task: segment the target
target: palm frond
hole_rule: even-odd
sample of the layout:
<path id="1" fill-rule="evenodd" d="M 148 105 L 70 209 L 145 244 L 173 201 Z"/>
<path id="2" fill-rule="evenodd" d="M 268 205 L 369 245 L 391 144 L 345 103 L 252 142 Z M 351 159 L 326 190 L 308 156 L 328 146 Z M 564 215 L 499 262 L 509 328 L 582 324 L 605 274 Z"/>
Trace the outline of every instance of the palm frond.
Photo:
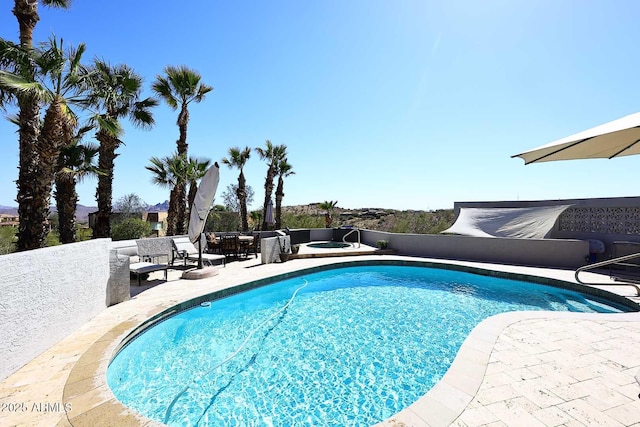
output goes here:
<path id="1" fill-rule="evenodd" d="M 204 98 L 206 94 L 214 90 L 214 88 L 206 85 L 202 83 L 195 98 L 196 102 L 201 102 Z"/>
<path id="2" fill-rule="evenodd" d="M 36 96 L 39 99 L 49 101 L 53 98 L 47 94 L 48 90 L 39 83 L 28 79 L 20 75 L 0 70 L 0 87 L 4 91 L 8 91 L 17 95 L 28 94 Z"/>
<path id="3" fill-rule="evenodd" d="M 33 49 L 26 48 L 20 45 L 0 37 L 0 66 L 5 69 L 10 70 L 16 73 L 20 73 L 22 70 L 31 69 L 35 66 L 34 59 Z"/>
<path id="4" fill-rule="evenodd" d="M 5 118 L 11 123 L 17 126 L 20 126 L 19 117 L 18 115 L 14 114 L 10 115 Z"/>
<path id="5" fill-rule="evenodd" d="M 156 80 L 152 86 L 155 93 L 163 99 L 173 110 L 177 109 L 180 104 L 186 105 L 193 101 L 201 102 L 205 95 L 213 89 L 213 88 L 201 82 L 202 77 L 198 72 L 183 65 L 178 66 L 165 66 L 165 76 L 157 76 Z"/>
<path id="6" fill-rule="evenodd" d="M 65 9 L 69 7 L 71 3 L 71 0 L 42 0 L 43 5 L 51 7 L 63 8 Z"/>
<path id="7" fill-rule="evenodd" d="M 92 116 L 99 128 L 99 129 L 103 130 L 113 137 L 116 137 L 122 134 L 123 131 L 117 119 L 104 115 L 98 115 Z"/>
<path id="8" fill-rule="evenodd" d="M 174 96 L 171 90 L 171 87 L 168 80 L 162 76 L 157 76 L 156 81 L 152 85 L 152 90 L 161 98 L 165 101 L 169 107 L 175 110 L 178 106 L 178 100 Z"/>

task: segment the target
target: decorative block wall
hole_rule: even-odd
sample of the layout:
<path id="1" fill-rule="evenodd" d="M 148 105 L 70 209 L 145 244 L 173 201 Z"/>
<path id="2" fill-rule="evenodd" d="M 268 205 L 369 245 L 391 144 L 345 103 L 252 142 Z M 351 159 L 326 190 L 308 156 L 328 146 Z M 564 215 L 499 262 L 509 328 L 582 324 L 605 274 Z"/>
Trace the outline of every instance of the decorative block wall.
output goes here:
<path id="1" fill-rule="evenodd" d="M 579 232 L 636 235 L 640 234 L 640 207 L 572 207 L 563 212 L 559 218 L 559 231 L 564 232 Z"/>

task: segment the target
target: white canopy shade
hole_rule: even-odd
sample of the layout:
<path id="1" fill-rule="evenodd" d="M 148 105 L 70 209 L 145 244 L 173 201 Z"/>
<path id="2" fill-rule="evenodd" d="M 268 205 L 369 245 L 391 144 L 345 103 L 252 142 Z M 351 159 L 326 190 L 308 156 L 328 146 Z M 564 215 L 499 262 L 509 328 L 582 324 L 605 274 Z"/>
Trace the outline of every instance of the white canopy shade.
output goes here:
<path id="1" fill-rule="evenodd" d="M 570 205 L 554 205 L 522 208 L 461 208 L 458 217 L 453 225 L 442 233 L 479 237 L 531 238 L 536 239 L 542 239 L 548 236 L 558 218 Z"/>

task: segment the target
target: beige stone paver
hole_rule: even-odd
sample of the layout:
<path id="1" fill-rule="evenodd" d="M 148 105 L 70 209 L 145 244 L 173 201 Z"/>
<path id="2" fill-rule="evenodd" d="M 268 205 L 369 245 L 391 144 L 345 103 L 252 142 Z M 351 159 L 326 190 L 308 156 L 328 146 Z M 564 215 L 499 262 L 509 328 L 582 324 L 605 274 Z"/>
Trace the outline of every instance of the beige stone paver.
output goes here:
<path id="1" fill-rule="evenodd" d="M 630 426 L 640 423 L 640 386 L 632 375 L 640 370 L 640 336 L 637 332 L 637 323 L 626 321 L 607 321 L 560 319 L 537 319 L 522 321 L 506 328 L 498 339 L 488 365 L 500 364 L 500 369 L 494 369 L 485 378 L 469 407 L 483 405 L 507 425 L 524 425 L 514 423 L 517 415 L 527 425 L 533 425 L 526 414 L 533 415 L 542 425 L 551 426 L 565 425 Z M 514 335 L 518 337 L 519 346 L 525 355 L 533 352 L 549 339 L 557 342 L 556 350 L 536 353 L 540 361 L 527 369 L 538 376 L 532 377 L 522 376 L 518 363 L 506 364 L 505 360 L 517 356 L 505 345 L 497 345 L 503 342 L 512 342 Z M 466 410 L 460 417 L 469 427 L 490 425 L 483 418 L 469 419 Z M 508 382 L 507 377 L 515 378 L 513 382 Z M 527 335 L 522 335 L 522 330 L 528 330 Z"/>
<path id="2" fill-rule="evenodd" d="M 543 426 L 640 426 L 640 387 L 634 376 L 640 374 L 640 314 L 594 314 L 529 312 L 504 314 L 487 319 L 472 331 L 445 377 L 428 393 L 406 409 L 380 424 L 386 426 L 421 427 L 453 425 L 460 427 Z M 325 259 L 301 259 L 282 264 L 260 265 L 259 258 L 231 263 L 212 278 L 190 281 L 180 279 L 181 271 L 171 271 L 168 283 L 154 280 L 131 300 L 109 308 L 0 383 L 0 404 L 25 404 L 27 409 L 0 412 L 0 426 L 158 426 L 118 403 L 106 385 L 106 367 L 118 344 L 134 327 L 155 314 L 182 301 L 253 280 L 332 263 L 366 259 L 380 260 L 380 255 L 355 258 Z M 466 266 L 573 281 L 571 271 L 455 262 Z M 627 286 L 604 287 L 636 301 L 640 301 Z M 609 283 L 608 278 L 587 272 L 583 277 L 591 282 Z M 412 260 L 416 258 L 383 256 L 387 259 Z"/>

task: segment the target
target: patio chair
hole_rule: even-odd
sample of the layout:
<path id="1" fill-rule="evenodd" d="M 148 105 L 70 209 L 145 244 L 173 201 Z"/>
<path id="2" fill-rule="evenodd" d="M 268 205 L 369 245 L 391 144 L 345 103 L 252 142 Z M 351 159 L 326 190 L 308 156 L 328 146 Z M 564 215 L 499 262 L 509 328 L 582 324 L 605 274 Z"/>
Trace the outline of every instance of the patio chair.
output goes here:
<path id="1" fill-rule="evenodd" d="M 137 285 L 140 286 L 142 276 L 149 273 L 157 271 L 164 271 L 164 278 L 165 282 L 168 280 L 169 254 L 154 244 L 154 242 L 150 239 L 138 239 L 136 242 L 136 253 L 138 256 L 138 260 L 134 260 L 134 262 L 129 264 L 129 271 L 137 276 Z M 162 262 L 159 260 L 165 256 L 166 263 Z"/>
<path id="2" fill-rule="evenodd" d="M 258 234 L 254 234 L 253 236 L 253 240 L 246 246 L 247 254 L 251 252 L 255 255 L 255 258 L 257 258 L 258 251 L 259 249 L 260 239 L 260 235 Z"/>
<path id="3" fill-rule="evenodd" d="M 220 240 L 222 253 L 225 258 L 238 258 L 239 244 L 239 239 L 237 235 L 223 235 Z"/>
<path id="4" fill-rule="evenodd" d="M 199 252 L 195 245 L 190 241 L 188 237 L 176 237 L 172 239 L 172 265 L 174 264 L 176 259 L 182 259 L 186 267 L 188 261 L 198 261 L 199 257 Z M 223 255 L 215 254 L 211 254 L 203 252 L 202 255 L 202 262 L 212 266 L 214 261 L 222 260 L 226 267 L 226 257 Z"/>
<path id="5" fill-rule="evenodd" d="M 206 233 L 205 233 L 207 244 L 207 252 L 210 253 L 220 253 L 220 246 L 219 239 L 217 242 L 215 234 L 212 232 L 208 232 Z"/>

